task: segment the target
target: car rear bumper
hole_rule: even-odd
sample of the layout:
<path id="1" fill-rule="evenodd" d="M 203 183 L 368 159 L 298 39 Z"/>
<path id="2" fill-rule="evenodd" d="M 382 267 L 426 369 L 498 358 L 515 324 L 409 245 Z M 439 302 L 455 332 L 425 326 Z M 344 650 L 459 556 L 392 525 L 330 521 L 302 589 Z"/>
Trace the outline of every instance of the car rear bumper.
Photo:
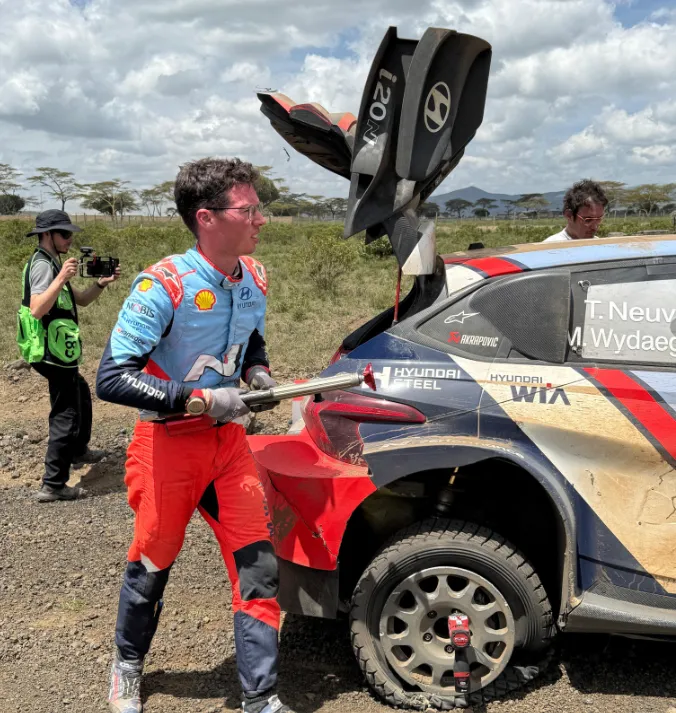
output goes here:
<path id="1" fill-rule="evenodd" d="M 328 456 L 317 448 L 305 429 L 296 434 L 280 436 L 249 436 L 248 441 L 264 487 L 273 529 L 273 540 L 280 563 L 280 605 L 287 611 L 318 616 L 335 616 L 338 602 L 338 555 L 345 530 L 354 511 L 375 489 L 367 468 L 348 464 Z"/>

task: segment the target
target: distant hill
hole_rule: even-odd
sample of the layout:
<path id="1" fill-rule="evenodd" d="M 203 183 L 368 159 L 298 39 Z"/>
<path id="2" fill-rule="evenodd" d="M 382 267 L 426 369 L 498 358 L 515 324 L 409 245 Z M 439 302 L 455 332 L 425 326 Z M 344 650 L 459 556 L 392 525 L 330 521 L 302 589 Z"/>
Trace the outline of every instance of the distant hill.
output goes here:
<path id="1" fill-rule="evenodd" d="M 446 201 L 453 199 L 463 199 L 473 203 L 482 198 L 492 199 L 496 201 L 496 206 L 490 210 L 492 215 L 505 212 L 505 201 L 517 200 L 524 194 L 506 194 L 490 193 L 474 186 L 472 186 L 441 194 L 433 194 L 428 200 L 437 204 L 443 209 Z M 555 192 L 548 192 L 543 194 L 544 198 L 548 200 L 550 204 L 548 210 L 558 212 L 562 211 L 563 203 L 563 198 L 566 191 L 559 191 Z"/>

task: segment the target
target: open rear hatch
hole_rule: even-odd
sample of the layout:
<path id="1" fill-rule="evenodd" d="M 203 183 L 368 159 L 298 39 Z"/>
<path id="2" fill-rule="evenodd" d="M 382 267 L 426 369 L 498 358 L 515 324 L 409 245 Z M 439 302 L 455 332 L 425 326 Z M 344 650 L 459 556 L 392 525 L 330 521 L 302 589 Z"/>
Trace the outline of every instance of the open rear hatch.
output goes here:
<path id="1" fill-rule="evenodd" d="M 358 118 L 349 113 L 331 113 L 317 103 L 298 104 L 281 93 L 258 93 L 261 110 L 278 133 L 298 151 L 328 170 L 351 180 L 344 233 L 346 238 L 365 230 L 367 243 L 387 234 L 403 274 L 421 275 L 434 273 L 436 259 L 433 222 L 417 215 L 416 209 L 441 183 L 458 163 L 483 120 L 492 46 L 478 37 L 440 28 L 428 28 L 419 41 L 399 38 L 395 27 L 389 27 L 375 56 L 363 91 Z"/>
<path id="2" fill-rule="evenodd" d="M 445 290 L 443 261 L 436 255 L 435 222 L 420 216 L 417 209 L 457 165 L 482 122 L 492 53 L 490 44 L 477 37 L 441 28 L 428 28 L 420 40 L 398 38 L 395 26 L 388 29 L 376 53 L 361 98 L 358 118 L 349 113 L 331 113 L 317 103 L 298 104 L 282 93 L 258 93 L 262 111 L 276 131 L 295 149 L 319 165 L 350 180 L 349 196 L 343 237 L 347 238 L 364 231 L 367 244 L 387 234 L 398 263 L 399 275 L 415 275 L 414 287 L 399 304 L 398 295 L 394 307 L 373 318 L 347 338 L 342 346 L 347 351 L 433 303 Z"/>

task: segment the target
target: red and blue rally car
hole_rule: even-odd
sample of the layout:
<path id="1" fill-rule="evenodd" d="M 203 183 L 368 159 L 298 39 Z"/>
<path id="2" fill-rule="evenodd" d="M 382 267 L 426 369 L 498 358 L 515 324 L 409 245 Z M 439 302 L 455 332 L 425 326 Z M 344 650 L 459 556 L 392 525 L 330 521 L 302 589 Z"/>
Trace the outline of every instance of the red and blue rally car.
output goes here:
<path id="1" fill-rule="evenodd" d="M 280 604 L 288 611 L 323 617 L 349 613 L 354 653 L 372 690 L 391 705 L 420 709 L 464 706 L 506 693 L 536 676 L 547 664 L 550 639 L 559 630 L 662 638 L 676 634 L 676 236 L 640 236 L 471 250 L 442 258 L 436 252 L 433 222 L 420 218 L 417 209 L 457 164 L 482 121 L 492 48 L 482 39 L 432 27 L 418 41 L 401 39 L 390 27 L 375 55 L 357 116 L 330 113 L 318 104 L 296 104 L 283 94 L 260 94 L 261 110 L 281 136 L 308 158 L 351 181 L 344 237 L 363 231 L 367 242 L 387 234 L 401 273 L 416 276 L 410 294 L 345 338 L 323 376 L 360 372 L 373 364 L 378 391 L 359 387 L 306 398 L 301 419 L 288 435 L 250 437 L 270 507 L 281 574 Z"/>
<path id="2" fill-rule="evenodd" d="M 468 617 L 470 690 L 488 697 L 503 693 L 536 674 L 555 629 L 655 637 L 676 636 L 676 304 L 676 236 L 647 236 L 471 251 L 442 258 L 424 293 L 416 288 L 401 305 L 400 321 L 392 325 L 393 310 L 382 313 L 347 338 L 323 376 L 356 372 L 373 363 L 378 392 L 358 388 L 305 398 L 302 421 L 289 436 L 250 436 L 271 509 L 281 570 L 280 602 L 287 611 L 331 618 L 349 611 L 354 651 L 370 686 L 388 702 L 415 708 L 421 700 L 442 706 L 457 698 L 454 678 L 455 652 L 448 617 L 459 614 Z"/>

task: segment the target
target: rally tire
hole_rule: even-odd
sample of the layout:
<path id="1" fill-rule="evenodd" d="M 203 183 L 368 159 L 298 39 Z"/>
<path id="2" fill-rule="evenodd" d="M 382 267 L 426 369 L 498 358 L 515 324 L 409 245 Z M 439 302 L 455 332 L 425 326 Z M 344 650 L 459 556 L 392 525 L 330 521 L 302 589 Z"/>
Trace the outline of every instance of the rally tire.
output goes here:
<path id="1" fill-rule="evenodd" d="M 351 643 L 359 666 L 372 692 L 391 707 L 421 710 L 432 708 L 444 710 L 471 705 L 476 706 L 501 697 L 522 687 L 546 669 L 552 657 L 551 640 L 555 633 L 550 603 L 538 576 L 523 555 L 500 534 L 474 523 L 455 520 L 430 518 L 403 529 L 389 539 L 362 575 L 354 590 L 350 612 Z M 467 570 L 476 572 L 496 587 L 508 602 L 514 614 L 515 626 L 515 645 L 514 654 L 506 667 L 495 680 L 466 697 L 444 696 L 422 690 L 410 690 L 387 662 L 383 648 L 378 642 L 379 620 L 387 595 L 411 573 L 441 564 L 461 566 Z"/>

